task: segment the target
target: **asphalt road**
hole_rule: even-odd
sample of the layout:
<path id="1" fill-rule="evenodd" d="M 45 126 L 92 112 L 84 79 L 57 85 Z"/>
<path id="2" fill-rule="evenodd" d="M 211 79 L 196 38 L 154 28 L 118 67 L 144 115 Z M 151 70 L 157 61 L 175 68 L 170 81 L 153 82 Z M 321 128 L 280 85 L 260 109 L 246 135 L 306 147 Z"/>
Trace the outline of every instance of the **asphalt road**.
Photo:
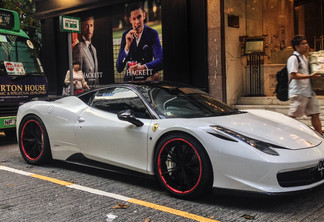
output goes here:
<path id="1" fill-rule="evenodd" d="M 0 221 L 111 221 L 115 222 L 120 221 L 159 221 L 239 221 L 274 221 L 278 222 L 317 221 L 324 221 L 324 185 L 310 191 L 278 198 L 256 197 L 234 193 L 225 193 L 217 191 L 194 200 L 183 200 L 174 198 L 160 188 L 159 184 L 152 178 L 133 176 L 75 165 L 59 161 L 54 161 L 49 164 L 41 166 L 33 166 L 26 164 L 20 154 L 17 143 L 13 140 L 9 140 L 0 134 Z"/>

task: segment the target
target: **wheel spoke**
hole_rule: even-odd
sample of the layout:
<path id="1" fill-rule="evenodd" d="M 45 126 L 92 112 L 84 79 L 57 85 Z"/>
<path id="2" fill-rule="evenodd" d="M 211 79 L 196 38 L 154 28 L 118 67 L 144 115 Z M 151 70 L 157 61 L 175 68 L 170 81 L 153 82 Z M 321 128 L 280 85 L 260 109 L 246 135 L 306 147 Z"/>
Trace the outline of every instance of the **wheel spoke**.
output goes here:
<path id="1" fill-rule="evenodd" d="M 26 131 L 30 134 L 31 137 L 36 138 L 37 138 L 37 134 L 34 128 L 36 127 L 28 127 L 31 128 Z"/>
<path id="2" fill-rule="evenodd" d="M 33 145 L 32 149 L 33 157 L 34 158 L 38 157 L 42 149 L 41 144 L 40 146 L 39 140 L 36 140 L 36 141 Z"/>
<path id="3" fill-rule="evenodd" d="M 192 187 L 191 183 L 189 183 L 188 179 L 187 181 L 187 177 L 185 174 L 183 177 L 183 181 L 182 185 L 183 183 L 182 190 L 183 191 L 187 190 L 187 189 Z"/>
<path id="4" fill-rule="evenodd" d="M 36 147 L 36 143 L 33 143 L 30 148 L 29 151 L 29 157 L 34 158 L 36 149 L 38 149 Z"/>
<path id="5" fill-rule="evenodd" d="M 195 176 L 193 177 L 198 177 L 200 172 L 200 170 L 199 166 L 194 166 L 196 167 L 188 167 L 185 169 L 189 172 L 187 173 Z"/>
<path id="6" fill-rule="evenodd" d="M 29 143 L 34 143 L 36 140 L 33 138 L 23 138 L 23 142 L 26 143 L 24 142 Z"/>

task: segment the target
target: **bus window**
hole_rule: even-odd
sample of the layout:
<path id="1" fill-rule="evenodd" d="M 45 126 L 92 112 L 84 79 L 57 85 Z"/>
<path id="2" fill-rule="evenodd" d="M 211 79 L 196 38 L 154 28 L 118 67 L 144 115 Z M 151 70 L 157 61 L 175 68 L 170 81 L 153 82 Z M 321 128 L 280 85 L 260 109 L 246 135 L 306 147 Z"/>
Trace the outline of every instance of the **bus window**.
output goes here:
<path id="1" fill-rule="evenodd" d="M 8 74 L 5 66 L 5 62 L 17 62 L 22 63 L 22 67 L 26 75 L 44 75 L 43 69 L 41 65 L 40 61 L 36 53 L 33 45 L 30 40 L 25 38 L 9 35 L 0 35 L 0 60 L 1 66 L 0 71 L 0 75 L 18 75 L 23 73 L 15 72 L 9 72 Z M 5 42 L 1 40 L 6 39 Z"/>

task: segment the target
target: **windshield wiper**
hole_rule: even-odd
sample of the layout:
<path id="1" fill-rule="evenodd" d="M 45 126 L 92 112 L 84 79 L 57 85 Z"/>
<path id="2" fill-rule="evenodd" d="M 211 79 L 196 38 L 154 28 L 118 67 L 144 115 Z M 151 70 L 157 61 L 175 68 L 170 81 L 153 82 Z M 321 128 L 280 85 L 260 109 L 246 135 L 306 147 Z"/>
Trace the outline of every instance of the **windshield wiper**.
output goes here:
<path id="1" fill-rule="evenodd" d="M 26 75 L 37 74 L 42 75 L 42 73 L 40 72 L 28 72 L 30 73 L 26 73 Z"/>
<path id="2" fill-rule="evenodd" d="M 231 112 L 220 113 L 215 116 L 221 116 L 232 115 L 245 113 L 247 112 L 239 111 L 233 111 Z"/>

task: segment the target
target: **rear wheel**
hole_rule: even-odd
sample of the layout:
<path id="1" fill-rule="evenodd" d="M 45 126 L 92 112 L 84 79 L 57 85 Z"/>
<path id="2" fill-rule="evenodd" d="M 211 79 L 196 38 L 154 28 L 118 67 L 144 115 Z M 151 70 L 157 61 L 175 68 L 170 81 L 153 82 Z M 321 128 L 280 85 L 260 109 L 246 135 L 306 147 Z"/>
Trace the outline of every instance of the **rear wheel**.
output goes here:
<path id="1" fill-rule="evenodd" d="M 36 165 L 44 163 L 49 161 L 52 159 L 49 141 L 47 132 L 45 127 L 41 119 L 34 115 L 25 117 L 20 125 L 19 130 L 19 143 L 20 151 L 22 155 L 26 162 L 32 164 Z"/>
<path id="2" fill-rule="evenodd" d="M 155 155 L 155 173 L 159 181 L 165 189 L 169 191 L 173 195 L 179 197 L 194 197 L 206 191 L 209 191 L 212 185 L 213 177 L 211 166 L 208 155 L 200 143 L 195 139 L 185 134 L 180 133 L 176 133 L 163 138 L 159 143 Z"/>

